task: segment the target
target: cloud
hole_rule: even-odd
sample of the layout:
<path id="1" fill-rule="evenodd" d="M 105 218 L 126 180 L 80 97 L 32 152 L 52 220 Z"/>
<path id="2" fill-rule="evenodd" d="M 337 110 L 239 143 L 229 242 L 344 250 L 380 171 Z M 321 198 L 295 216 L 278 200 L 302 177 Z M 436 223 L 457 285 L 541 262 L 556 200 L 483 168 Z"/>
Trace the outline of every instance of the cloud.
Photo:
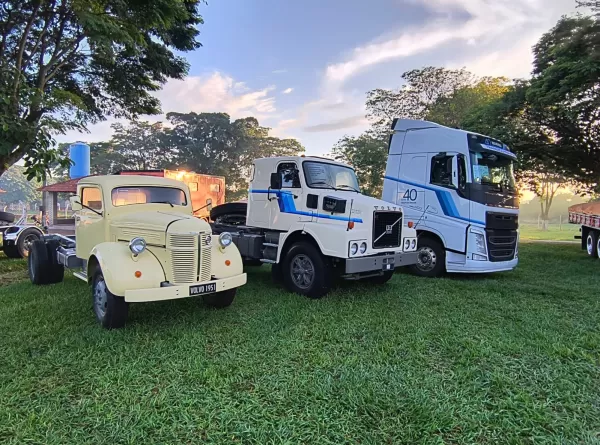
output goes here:
<path id="1" fill-rule="evenodd" d="M 294 89 L 295 88 L 290 88 L 292 87 L 288 88 L 282 91 L 283 94 L 287 94 L 291 93 Z"/>
<path id="2" fill-rule="evenodd" d="M 282 128 L 286 128 L 294 125 L 295 124 L 299 123 L 299 119 L 298 119 L 292 118 L 294 119 L 286 119 L 282 120 L 277 123 L 277 127 Z"/>
<path id="3" fill-rule="evenodd" d="M 364 115 L 358 115 L 349 117 L 326 123 L 309 126 L 303 128 L 303 131 L 310 133 L 315 133 L 332 131 L 356 127 L 363 126 L 368 122 Z"/>
<path id="4" fill-rule="evenodd" d="M 273 69 L 272 74 L 282 74 L 287 73 L 287 69 L 276 69 L 278 70 L 274 70 Z"/>

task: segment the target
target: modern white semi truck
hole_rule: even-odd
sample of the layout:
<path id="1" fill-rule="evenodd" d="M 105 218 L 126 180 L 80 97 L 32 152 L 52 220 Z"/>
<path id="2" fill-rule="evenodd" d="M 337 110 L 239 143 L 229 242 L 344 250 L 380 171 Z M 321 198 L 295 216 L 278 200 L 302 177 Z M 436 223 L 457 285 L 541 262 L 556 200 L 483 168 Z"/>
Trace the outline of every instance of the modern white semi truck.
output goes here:
<path id="1" fill-rule="evenodd" d="M 393 121 L 383 192 L 383 200 L 404 207 L 405 218 L 414 221 L 418 236 L 418 255 L 416 264 L 410 269 L 420 276 L 439 276 L 445 272 L 462 273 L 486 273 L 513 270 L 518 264 L 518 194 L 513 173 L 513 165 L 516 157 L 504 143 L 489 137 L 420 120 L 398 119 Z"/>
<path id="2" fill-rule="evenodd" d="M 333 287 L 337 279 L 366 280 L 376 284 L 382 284 L 388 281 L 397 267 L 413 265 L 416 261 L 417 238 L 411 222 L 406 218 L 400 205 L 387 203 L 361 194 L 355 172 L 347 165 L 324 158 L 295 156 L 257 159 L 254 163 L 247 202 L 234 202 L 215 207 L 211 211 L 214 233 L 230 233 L 242 256 L 245 264 L 271 263 L 274 280 L 282 282 L 288 290 L 314 298 L 320 298 Z"/>

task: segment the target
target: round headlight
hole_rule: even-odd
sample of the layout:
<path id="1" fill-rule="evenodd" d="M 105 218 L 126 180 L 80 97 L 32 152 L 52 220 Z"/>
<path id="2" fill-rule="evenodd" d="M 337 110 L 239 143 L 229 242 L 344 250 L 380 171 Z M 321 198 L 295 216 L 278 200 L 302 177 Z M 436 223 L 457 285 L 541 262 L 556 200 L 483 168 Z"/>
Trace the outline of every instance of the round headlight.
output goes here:
<path id="1" fill-rule="evenodd" d="M 139 237 L 136 237 L 131 240 L 129 244 L 129 248 L 130 250 L 134 255 L 138 255 L 142 253 L 146 248 L 146 242 L 143 238 Z"/>
<path id="2" fill-rule="evenodd" d="M 414 239 L 411 242 L 411 248 L 414 249 L 416 248 L 417 241 L 418 240 Z"/>
<path id="3" fill-rule="evenodd" d="M 228 247 L 232 242 L 232 235 L 228 232 L 224 232 L 219 235 L 219 241 L 220 245 L 224 248 Z"/>
<path id="4" fill-rule="evenodd" d="M 351 255 L 356 255 L 356 254 L 358 251 L 358 244 L 356 243 L 352 243 L 350 249 Z"/>
<path id="5" fill-rule="evenodd" d="M 361 243 L 360 248 L 360 253 L 363 254 L 365 253 L 367 249 L 367 245 L 366 242 L 362 242 L 364 243 Z"/>
<path id="6" fill-rule="evenodd" d="M 410 246 L 410 239 L 405 239 L 404 244 L 404 249 L 408 249 Z"/>
<path id="7" fill-rule="evenodd" d="M 212 238 L 211 234 L 208 234 L 205 238 L 205 245 L 207 245 L 207 246 L 212 244 Z"/>

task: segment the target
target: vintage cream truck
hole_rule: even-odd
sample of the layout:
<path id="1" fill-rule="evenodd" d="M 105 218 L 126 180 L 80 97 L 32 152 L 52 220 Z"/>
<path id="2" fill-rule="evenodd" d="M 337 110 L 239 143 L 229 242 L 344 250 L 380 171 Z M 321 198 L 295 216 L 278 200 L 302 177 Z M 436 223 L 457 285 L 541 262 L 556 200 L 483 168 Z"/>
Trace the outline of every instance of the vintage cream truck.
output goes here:
<path id="1" fill-rule="evenodd" d="M 181 181 L 150 176 L 133 176 L 112 175 L 85 177 L 78 182 L 77 195 L 70 199 L 75 215 L 76 234 L 73 238 L 56 235 L 48 235 L 32 243 L 28 263 L 30 279 L 35 286 L 63 281 L 65 267 L 72 270 L 74 275 L 92 286 L 94 314 L 104 328 L 119 328 L 125 325 L 128 313 L 128 304 L 134 302 L 147 302 L 201 296 L 208 305 L 219 308 L 229 306 L 233 301 L 238 287 L 246 283 L 241 256 L 228 231 L 212 236 L 210 224 L 194 216 L 189 188 Z"/>

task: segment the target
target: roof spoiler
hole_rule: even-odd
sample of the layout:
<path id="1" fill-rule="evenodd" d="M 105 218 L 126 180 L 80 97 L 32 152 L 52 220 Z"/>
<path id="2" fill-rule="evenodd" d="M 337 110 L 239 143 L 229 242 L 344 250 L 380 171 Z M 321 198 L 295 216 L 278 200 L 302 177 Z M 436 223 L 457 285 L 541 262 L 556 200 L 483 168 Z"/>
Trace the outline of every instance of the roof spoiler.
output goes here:
<path id="1" fill-rule="evenodd" d="M 443 126 L 433 122 L 421 120 L 409 119 L 405 119 L 395 118 L 392 123 L 392 131 L 402 131 L 415 130 L 429 128 L 439 128 L 443 127 Z"/>

